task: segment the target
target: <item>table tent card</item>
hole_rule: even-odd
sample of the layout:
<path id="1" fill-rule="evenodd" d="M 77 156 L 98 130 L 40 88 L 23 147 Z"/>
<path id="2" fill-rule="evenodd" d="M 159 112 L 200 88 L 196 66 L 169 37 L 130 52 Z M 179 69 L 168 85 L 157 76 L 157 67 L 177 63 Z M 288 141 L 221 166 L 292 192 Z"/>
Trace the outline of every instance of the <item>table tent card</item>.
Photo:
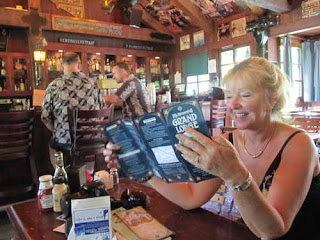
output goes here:
<path id="1" fill-rule="evenodd" d="M 81 199 L 71 199 L 71 206 L 73 226 L 73 234 L 75 240 L 112 240 L 111 215 L 111 211 L 110 196 L 104 196 L 100 197 Z"/>
<path id="2" fill-rule="evenodd" d="M 178 139 L 174 136 L 179 133 L 183 135 L 185 126 L 194 128 L 209 137 L 210 136 L 207 124 L 203 116 L 199 103 L 197 99 L 190 99 L 155 112 L 149 113 L 133 119 L 120 119 L 105 126 L 105 133 L 109 141 L 118 145 L 121 147 L 118 153 L 119 164 L 124 172 L 130 179 L 143 180 L 155 175 L 167 182 L 199 182 L 214 177 L 184 160 L 179 151 L 175 148 L 174 144 L 178 143 Z"/>

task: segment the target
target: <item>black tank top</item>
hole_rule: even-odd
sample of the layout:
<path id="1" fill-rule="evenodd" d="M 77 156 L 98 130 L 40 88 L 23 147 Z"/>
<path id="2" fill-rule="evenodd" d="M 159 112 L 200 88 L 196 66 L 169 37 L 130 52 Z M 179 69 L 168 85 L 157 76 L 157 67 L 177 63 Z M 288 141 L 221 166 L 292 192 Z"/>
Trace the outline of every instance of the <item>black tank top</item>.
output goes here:
<path id="1" fill-rule="evenodd" d="M 277 240 L 316 240 L 320 239 L 319 230 L 319 224 L 318 220 L 320 215 L 320 174 L 319 174 L 313 178 L 310 188 L 305 200 L 294 221 L 288 233 L 282 237 Z M 281 162 L 282 153 L 284 149 L 288 143 L 295 135 L 304 131 L 300 130 L 295 132 L 288 138 L 271 164 L 266 173 L 260 186 L 261 192 L 266 196 L 272 183 L 273 177 L 279 166 Z M 229 140 L 233 145 L 233 136 L 232 131 L 229 135 Z"/>

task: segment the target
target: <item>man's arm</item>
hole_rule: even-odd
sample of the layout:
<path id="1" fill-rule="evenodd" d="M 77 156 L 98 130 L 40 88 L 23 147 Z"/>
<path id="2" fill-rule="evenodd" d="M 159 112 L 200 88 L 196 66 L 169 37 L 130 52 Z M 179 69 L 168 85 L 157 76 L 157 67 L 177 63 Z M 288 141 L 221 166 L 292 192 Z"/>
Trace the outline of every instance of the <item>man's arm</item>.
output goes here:
<path id="1" fill-rule="evenodd" d="M 104 98 L 107 103 L 111 103 L 114 104 L 115 107 L 122 107 L 123 105 L 123 101 L 119 96 L 115 94 L 110 94 L 112 95 L 105 95 Z"/>

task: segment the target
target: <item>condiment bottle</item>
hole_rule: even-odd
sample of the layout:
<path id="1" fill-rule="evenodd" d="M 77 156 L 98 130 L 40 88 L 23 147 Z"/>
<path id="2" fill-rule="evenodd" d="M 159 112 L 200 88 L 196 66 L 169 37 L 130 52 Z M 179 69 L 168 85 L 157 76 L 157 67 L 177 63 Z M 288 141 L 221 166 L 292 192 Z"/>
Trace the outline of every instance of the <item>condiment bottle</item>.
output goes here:
<path id="1" fill-rule="evenodd" d="M 115 187 L 119 184 L 119 180 L 118 169 L 116 168 L 111 168 L 110 171 L 110 175 L 112 176 L 113 180 L 113 187 Z"/>
<path id="2" fill-rule="evenodd" d="M 53 180 L 55 183 L 55 179 L 61 178 L 66 185 L 68 185 L 68 177 L 66 171 L 64 167 L 63 153 L 61 152 L 56 152 L 55 155 L 55 170 Z"/>
<path id="3" fill-rule="evenodd" d="M 52 190 L 53 186 L 52 181 L 52 176 L 50 175 L 44 175 L 39 177 L 39 182 L 40 180 L 38 194 L 37 199 L 38 205 L 38 209 L 42 211 L 49 211 L 53 209 L 53 201 Z"/>
<path id="4" fill-rule="evenodd" d="M 53 202 L 53 211 L 56 212 L 60 212 L 62 211 L 61 206 L 60 200 L 61 200 L 63 194 L 67 193 L 68 192 L 68 188 L 66 184 L 64 183 L 63 179 L 59 178 L 58 179 L 54 179 L 54 185 L 52 190 Z"/>

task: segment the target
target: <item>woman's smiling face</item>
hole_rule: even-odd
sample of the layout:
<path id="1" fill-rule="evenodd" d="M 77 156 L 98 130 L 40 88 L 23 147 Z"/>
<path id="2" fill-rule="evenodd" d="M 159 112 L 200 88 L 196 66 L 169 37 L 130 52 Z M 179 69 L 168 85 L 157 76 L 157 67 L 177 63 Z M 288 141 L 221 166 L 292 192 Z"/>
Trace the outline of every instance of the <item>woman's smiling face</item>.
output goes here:
<path id="1" fill-rule="evenodd" d="M 267 100 L 266 91 L 259 86 L 252 80 L 244 80 L 235 78 L 226 82 L 226 89 L 225 93 L 227 100 L 227 105 L 228 113 L 234 121 L 236 127 L 240 129 L 254 129 L 262 124 L 271 117 L 271 106 Z"/>

